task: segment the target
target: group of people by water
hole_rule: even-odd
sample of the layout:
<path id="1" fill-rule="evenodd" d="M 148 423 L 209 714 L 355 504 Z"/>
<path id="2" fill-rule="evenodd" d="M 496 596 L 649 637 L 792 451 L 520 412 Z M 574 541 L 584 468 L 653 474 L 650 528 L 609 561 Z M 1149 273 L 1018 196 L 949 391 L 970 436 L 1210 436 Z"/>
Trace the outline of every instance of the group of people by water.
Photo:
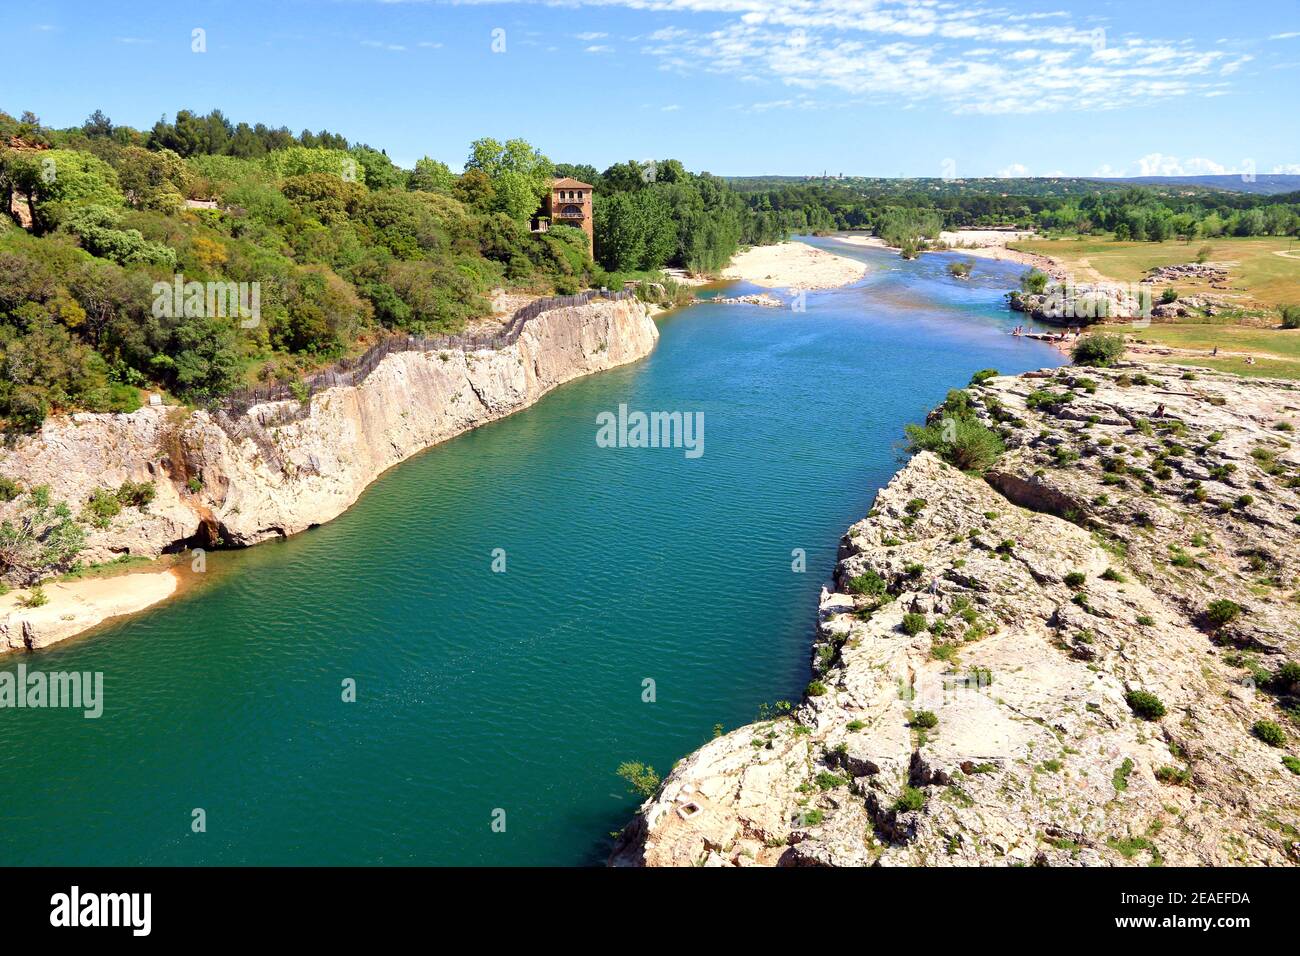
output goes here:
<path id="1" fill-rule="evenodd" d="M 1032 332 L 1022 325 L 1018 325 L 1009 333 L 1015 336 L 1029 336 L 1052 342 L 1064 342 L 1076 340 L 1082 335 L 1082 330 L 1078 327 L 1065 330 L 1059 333 L 1036 333 Z"/>

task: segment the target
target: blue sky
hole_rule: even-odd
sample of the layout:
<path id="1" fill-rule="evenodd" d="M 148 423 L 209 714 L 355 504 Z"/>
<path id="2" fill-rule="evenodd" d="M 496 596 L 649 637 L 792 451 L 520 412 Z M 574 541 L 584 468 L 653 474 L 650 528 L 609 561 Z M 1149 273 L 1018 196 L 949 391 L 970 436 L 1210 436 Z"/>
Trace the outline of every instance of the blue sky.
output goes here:
<path id="1" fill-rule="evenodd" d="M 1163 2 L 875 0 L 454 0 L 314 0 L 102 3 L 85 0 L 47 0 L 11 9 L 0 107 L 12 113 L 30 109 L 52 126 L 77 125 L 97 107 L 119 122 L 147 128 L 164 112 L 220 108 L 233 120 L 332 130 L 385 150 L 403 166 L 429 154 L 460 169 L 472 138 L 523 136 L 557 161 L 588 162 L 600 168 L 625 159 L 680 157 L 689 168 L 722 174 L 997 175 L 1130 175 L 1300 171 L 1300 125 L 1295 94 L 1300 75 L 1300 2 Z M 192 52 L 194 28 L 205 30 L 206 53 Z"/>

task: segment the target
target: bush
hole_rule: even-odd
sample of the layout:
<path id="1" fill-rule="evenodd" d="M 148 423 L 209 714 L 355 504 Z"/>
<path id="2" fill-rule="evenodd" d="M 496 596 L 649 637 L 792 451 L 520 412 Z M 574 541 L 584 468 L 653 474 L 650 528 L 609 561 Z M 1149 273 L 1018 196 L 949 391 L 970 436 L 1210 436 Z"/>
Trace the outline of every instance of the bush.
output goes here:
<path id="1" fill-rule="evenodd" d="M 927 629 L 927 623 L 925 615 L 918 613 L 909 613 L 904 615 L 901 625 L 904 632 L 910 636 L 914 636 Z"/>
<path id="2" fill-rule="evenodd" d="M 1226 599 L 1221 599 L 1211 602 L 1208 606 L 1206 612 L 1206 619 L 1213 628 L 1218 629 L 1223 627 L 1240 617 L 1244 610 L 1242 606 L 1233 601 Z"/>
<path id="3" fill-rule="evenodd" d="M 817 697 L 825 695 L 827 691 L 825 684 L 818 680 L 813 680 L 807 687 L 806 692 L 808 696 Z"/>
<path id="4" fill-rule="evenodd" d="M 1099 367 L 1107 367 L 1113 365 L 1123 355 L 1125 346 L 1122 334 L 1101 332 L 1097 331 L 1089 334 L 1078 341 L 1071 352 L 1074 364 Z"/>
<path id="5" fill-rule="evenodd" d="M 1066 585 L 1072 589 L 1076 590 L 1082 587 L 1086 580 L 1086 574 L 1079 571 L 1073 571 L 1066 574 L 1063 580 Z"/>
<path id="6" fill-rule="evenodd" d="M 992 466 L 1005 450 L 1005 445 L 997 434 L 973 419 L 951 417 L 922 426 L 909 424 L 905 430 L 909 440 L 908 451 L 914 454 L 923 450 L 931 451 L 950 464 L 965 471 L 983 472 Z"/>
<path id="7" fill-rule="evenodd" d="M 909 812 L 921 810 L 925 806 L 927 798 L 925 792 L 917 787 L 905 786 L 899 798 L 894 805 L 894 810 L 898 812 Z"/>
<path id="8" fill-rule="evenodd" d="M 112 519 L 120 513 L 122 506 L 115 493 L 106 488 L 95 488 L 81 513 L 81 519 L 97 528 L 103 529 L 109 526 Z"/>
<path id="9" fill-rule="evenodd" d="M 1300 684 L 1300 663 L 1288 662 L 1281 665 L 1274 674 L 1271 680 L 1272 686 L 1282 692 L 1287 692 L 1292 687 Z"/>
<path id="10" fill-rule="evenodd" d="M 978 371 L 973 374 L 969 383 L 970 387 L 978 386 L 999 375 L 998 369 L 987 368 Z"/>
<path id="11" fill-rule="evenodd" d="M 856 576 L 849 580 L 847 587 L 850 593 L 858 595 L 879 596 L 886 592 L 886 581 L 872 569 L 861 574 Z"/>
<path id="12" fill-rule="evenodd" d="M 648 798 L 654 795 L 660 784 L 660 777 L 651 766 L 638 762 L 623 762 L 617 769 L 616 773 L 626 781 L 631 791 L 644 798 Z"/>
<path id="13" fill-rule="evenodd" d="M 48 485 L 40 485 L 27 490 L 25 502 L 9 518 L 0 523 L 0 568 L 11 578 L 33 584 L 49 573 L 67 567 L 82 549 L 85 541 L 85 530 L 76 522 L 68 504 L 53 501 Z"/>
<path id="14" fill-rule="evenodd" d="M 1278 724 L 1269 720 L 1259 720 L 1252 727 L 1252 733 L 1260 740 L 1271 747 L 1280 747 L 1286 744 L 1286 736 Z"/>
<path id="15" fill-rule="evenodd" d="M 47 604 L 49 599 L 43 588 L 39 585 L 32 586 L 27 595 L 19 599 L 19 604 L 24 607 L 30 609 L 38 608 Z"/>
<path id="16" fill-rule="evenodd" d="M 1155 771 L 1156 779 L 1161 782 L 1173 785 L 1184 785 L 1191 781 L 1191 771 L 1186 768 L 1180 768 L 1172 766 L 1162 766 Z"/>
<path id="17" fill-rule="evenodd" d="M 1288 770 L 1294 774 L 1300 775 L 1300 759 L 1286 754 L 1282 759 L 1282 763 Z"/>
<path id="18" fill-rule="evenodd" d="M 1129 691 L 1125 698 L 1128 705 L 1135 715 L 1146 720 L 1156 720 L 1166 715 L 1166 708 L 1156 695 L 1143 691 Z"/>
<path id="19" fill-rule="evenodd" d="M 1283 329 L 1300 329 L 1300 305 L 1284 305 L 1279 308 L 1281 319 L 1281 325 Z"/>
<path id="20" fill-rule="evenodd" d="M 116 492 L 116 498 L 123 506 L 144 509 L 153 501 L 156 495 L 156 485 L 151 481 L 133 482 L 129 480 L 123 482 Z"/>
<path id="21" fill-rule="evenodd" d="M 828 771 L 820 771 L 814 779 L 816 786 L 823 791 L 828 791 L 844 785 L 848 783 L 848 779 Z"/>
<path id="22" fill-rule="evenodd" d="M 85 406 L 92 411 L 106 413 L 129 413 L 135 411 L 141 407 L 139 390 L 133 386 L 115 382 L 87 393 L 85 400 Z"/>
<path id="23" fill-rule="evenodd" d="M 937 726 L 938 722 L 937 715 L 928 710 L 917 712 L 909 723 L 911 727 L 928 729 Z"/>
<path id="24" fill-rule="evenodd" d="M 1020 282 L 1021 290 L 1026 293 L 1033 294 L 1040 294 L 1045 291 L 1050 277 L 1039 269 L 1033 268 L 1022 276 Z"/>
<path id="25" fill-rule="evenodd" d="M 1131 758 L 1125 758 L 1121 765 L 1117 767 L 1112 776 L 1112 783 L 1115 790 L 1119 792 L 1125 792 L 1128 788 L 1128 782 L 1135 765 Z"/>

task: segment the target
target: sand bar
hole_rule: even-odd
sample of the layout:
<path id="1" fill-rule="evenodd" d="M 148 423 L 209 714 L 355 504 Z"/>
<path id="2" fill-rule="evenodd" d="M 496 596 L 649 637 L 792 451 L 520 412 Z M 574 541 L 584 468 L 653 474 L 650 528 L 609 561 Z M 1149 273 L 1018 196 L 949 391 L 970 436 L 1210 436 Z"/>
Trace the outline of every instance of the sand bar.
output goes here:
<path id="1" fill-rule="evenodd" d="M 738 279 L 769 288 L 823 289 L 843 286 L 861 279 L 868 271 L 865 263 L 819 249 L 801 242 L 792 241 L 774 245 L 754 247 L 737 254 L 722 272 L 723 279 Z"/>
<path id="2" fill-rule="evenodd" d="M 140 611 L 168 598 L 177 590 L 179 580 L 171 569 L 56 582 L 47 580 L 42 586 L 49 601 L 40 607 L 26 608 L 19 602 L 30 593 L 27 588 L 18 588 L 0 597 L 0 656 L 9 651 L 44 647 L 91 628 L 111 618 Z"/>

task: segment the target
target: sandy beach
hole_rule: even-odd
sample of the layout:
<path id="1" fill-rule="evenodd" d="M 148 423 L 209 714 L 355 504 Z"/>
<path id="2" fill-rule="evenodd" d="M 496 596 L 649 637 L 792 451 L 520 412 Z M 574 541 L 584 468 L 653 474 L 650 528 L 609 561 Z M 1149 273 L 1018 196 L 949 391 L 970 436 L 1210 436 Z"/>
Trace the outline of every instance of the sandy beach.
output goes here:
<path id="1" fill-rule="evenodd" d="M 927 250 L 957 252 L 971 257 L 1007 261 L 1038 268 L 1057 278 L 1063 277 L 1064 273 L 1055 261 L 1046 256 L 1021 252 L 1007 248 L 1005 244 L 1033 235 L 1027 232 L 1010 232 L 994 230 L 941 231 L 938 241 L 951 247 L 945 250 Z M 882 239 L 873 236 L 851 235 L 839 237 L 840 241 L 861 246 L 898 250 L 887 245 Z"/>
<path id="2" fill-rule="evenodd" d="M 754 247 L 737 254 L 722 273 L 722 278 L 744 280 L 765 287 L 776 288 L 822 289 L 846 285 L 862 278 L 868 270 L 864 263 L 815 248 L 804 243 L 791 241 L 775 245 Z"/>
<path id="3" fill-rule="evenodd" d="M 49 602 L 37 608 L 25 608 L 18 602 L 30 592 L 26 588 L 16 589 L 0 597 L 0 654 L 29 647 L 34 649 L 50 645 L 93 627 L 111 618 L 140 611 L 170 597 L 178 589 L 179 581 L 174 570 L 157 570 L 59 582 L 47 581 L 42 585 Z"/>

